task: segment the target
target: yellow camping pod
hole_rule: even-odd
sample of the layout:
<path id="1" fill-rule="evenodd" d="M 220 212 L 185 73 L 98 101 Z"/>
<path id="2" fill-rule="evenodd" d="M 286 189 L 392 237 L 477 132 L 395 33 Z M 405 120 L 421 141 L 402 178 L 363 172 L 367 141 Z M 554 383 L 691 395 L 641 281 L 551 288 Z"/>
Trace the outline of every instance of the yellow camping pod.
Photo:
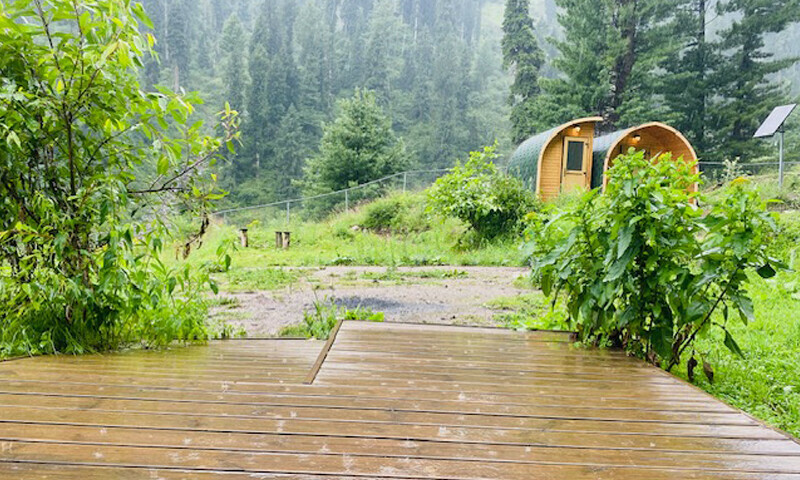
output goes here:
<path id="1" fill-rule="evenodd" d="M 595 130 L 597 123 L 602 121 L 602 117 L 588 117 L 573 121 L 534 136 L 522 143 L 513 155 L 509 163 L 509 172 L 519 178 L 544 199 L 554 198 L 563 191 L 578 189 L 589 189 L 591 185 L 591 175 L 593 171 L 593 158 Z"/>
<path id="2" fill-rule="evenodd" d="M 677 130 L 665 124 L 657 122 L 653 122 L 623 130 L 618 131 L 595 138 L 593 146 L 593 165 L 591 179 L 591 188 L 605 187 L 607 183 L 606 173 L 617 157 L 628 152 L 631 147 L 644 151 L 646 156 L 652 158 L 665 153 L 671 153 L 674 161 L 682 157 L 684 161 L 691 161 L 696 162 L 697 158 L 695 150 L 686 138 Z M 695 174 L 698 168 L 695 163 Z"/>

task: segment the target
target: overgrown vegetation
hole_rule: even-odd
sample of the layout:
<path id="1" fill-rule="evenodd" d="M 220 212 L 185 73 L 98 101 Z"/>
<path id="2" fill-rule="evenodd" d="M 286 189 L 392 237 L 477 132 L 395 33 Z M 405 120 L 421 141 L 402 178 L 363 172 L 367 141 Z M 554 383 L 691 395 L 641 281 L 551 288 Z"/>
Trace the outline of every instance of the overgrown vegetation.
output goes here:
<path id="1" fill-rule="evenodd" d="M 138 23 L 150 24 L 140 4 L 115 0 L 90 0 L 78 3 L 65 0 L 4 2 L 0 7 L 0 226 L 0 357 L 55 352 L 77 353 L 140 341 L 148 345 L 163 345 L 175 340 L 204 340 L 210 335 L 205 323 L 206 307 L 202 294 L 203 284 L 217 288 L 208 278 L 209 264 L 229 261 L 222 250 L 198 266 L 167 267 L 159 260 L 163 246 L 172 243 L 161 213 L 165 201 L 197 217 L 201 234 L 209 223 L 204 213 L 209 203 L 221 196 L 205 169 L 214 163 L 219 148 L 236 137 L 236 114 L 228 110 L 219 115 L 221 138 L 204 136 L 202 124 L 190 119 L 199 98 L 162 89 L 156 92 L 141 92 L 136 76 L 153 44 L 153 38 L 139 33 Z M 188 253 L 196 235 L 181 247 Z"/>
<path id="2" fill-rule="evenodd" d="M 737 180 L 704 211 L 695 204 L 704 198 L 692 190 L 699 178 L 683 160 L 673 161 L 666 154 L 654 163 L 641 152 L 632 152 L 618 159 L 608 173 L 609 183 L 604 195 L 589 192 L 573 207 L 545 220 L 541 230 L 532 229 L 534 248 L 533 276 L 546 295 L 565 296 L 570 328 L 575 329 L 584 341 L 621 346 L 630 352 L 669 369 L 686 357 L 690 378 L 698 361 L 694 344 L 699 337 L 708 337 L 715 330 L 722 332 L 724 345 L 737 355 L 743 355 L 730 329 L 735 317 L 745 324 L 754 318 L 753 305 L 744 287 L 748 271 L 755 271 L 764 278 L 774 277 L 779 262 L 769 258 L 766 246 L 775 233 L 774 220 L 755 191 L 747 186 L 745 180 Z M 703 369 L 710 376 L 711 365 L 704 361 Z"/>
<path id="3" fill-rule="evenodd" d="M 337 305 L 333 299 L 325 299 L 321 301 L 314 301 L 313 310 L 304 312 L 304 320 L 301 324 L 285 326 L 278 335 L 285 337 L 296 337 L 313 338 L 319 340 L 327 340 L 332 330 L 339 321 L 348 320 L 378 322 L 384 321 L 384 314 L 380 312 L 373 312 L 370 308 L 359 307 L 352 309 Z"/>
<path id="4" fill-rule="evenodd" d="M 477 242 L 490 241 L 502 236 L 513 236 L 522 230 L 524 217 L 534 209 L 537 203 L 534 194 L 518 180 L 499 171 L 495 163 L 498 157 L 495 145 L 479 151 L 471 152 L 468 160 L 463 164 L 457 163 L 452 172 L 438 179 L 428 192 L 429 212 L 434 212 L 443 217 L 454 217 L 468 225 Z"/>

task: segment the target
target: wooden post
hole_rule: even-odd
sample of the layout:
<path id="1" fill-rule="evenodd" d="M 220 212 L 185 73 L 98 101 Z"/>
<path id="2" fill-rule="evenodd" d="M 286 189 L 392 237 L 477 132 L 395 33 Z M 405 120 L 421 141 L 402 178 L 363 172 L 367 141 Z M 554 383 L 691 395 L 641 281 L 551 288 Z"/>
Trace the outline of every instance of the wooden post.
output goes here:
<path id="1" fill-rule="evenodd" d="M 283 232 L 277 231 L 275 233 L 275 243 L 276 249 L 282 249 L 283 247 Z"/>
<path id="2" fill-rule="evenodd" d="M 291 237 L 291 232 L 285 231 L 287 232 L 283 232 L 282 245 L 283 249 L 289 249 L 291 241 L 290 239 Z"/>
<path id="3" fill-rule="evenodd" d="M 240 242 L 242 247 L 244 248 L 248 248 L 249 244 L 248 234 L 248 230 L 247 228 L 244 228 L 240 229 Z"/>

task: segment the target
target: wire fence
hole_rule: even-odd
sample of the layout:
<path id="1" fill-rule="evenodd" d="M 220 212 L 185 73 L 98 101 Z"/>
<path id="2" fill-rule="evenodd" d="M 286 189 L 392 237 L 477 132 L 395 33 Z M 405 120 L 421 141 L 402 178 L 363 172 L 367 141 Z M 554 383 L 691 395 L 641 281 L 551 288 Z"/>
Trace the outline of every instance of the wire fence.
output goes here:
<path id="1" fill-rule="evenodd" d="M 401 172 L 372 181 L 341 190 L 303 197 L 287 199 L 269 203 L 218 210 L 214 215 L 228 224 L 240 227 L 244 227 L 256 221 L 260 223 L 288 229 L 294 222 L 320 218 L 332 212 L 343 212 L 385 195 L 390 192 L 414 192 L 428 188 L 440 177 L 452 171 L 452 167 L 447 169 L 415 170 Z M 735 162 L 699 162 L 699 167 L 704 177 L 706 187 L 713 187 L 742 176 L 760 179 L 768 183 L 773 181 L 778 186 L 780 162 L 739 163 Z M 789 188 L 800 187 L 800 162 L 784 162 L 784 172 Z"/>
<path id="2" fill-rule="evenodd" d="M 401 172 L 341 190 L 302 197 L 287 199 L 269 203 L 219 210 L 213 214 L 228 224 L 244 227 L 256 221 L 260 223 L 277 226 L 284 225 L 288 228 L 294 222 L 317 218 L 332 212 L 347 211 L 363 203 L 376 199 L 390 192 L 411 192 L 423 190 L 431 185 L 440 177 L 452 171 L 452 168 L 444 169 L 416 170 Z"/>
<path id="3" fill-rule="evenodd" d="M 706 188 L 721 185 L 738 177 L 749 177 L 767 185 L 773 185 L 777 188 L 781 180 L 781 166 L 779 162 L 758 162 L 750 163 L 728 162 L 699 162 L 700 170 L 703 174 Z M 783 162 L 784 188 L 795 188 L 800 180 L 800 162 Z"/>

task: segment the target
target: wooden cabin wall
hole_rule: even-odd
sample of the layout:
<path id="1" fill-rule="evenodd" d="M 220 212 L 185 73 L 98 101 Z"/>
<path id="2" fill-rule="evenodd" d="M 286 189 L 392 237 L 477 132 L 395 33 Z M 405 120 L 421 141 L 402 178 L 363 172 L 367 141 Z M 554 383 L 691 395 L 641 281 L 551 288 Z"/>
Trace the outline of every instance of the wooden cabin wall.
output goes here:
<path id="1" fill-rule="evenodd" d="M 649 155 L 655 155 L 659 153 L 671 152 L 674 161 L 681 157 L 686 161 L 696 160 L 689 146 L 679 137 L 672 132 L 659 127 L 651 127 L 635 132 L 643 138 L 638 142 L 633 142 L 630 136 L 622 141 L 611 157 L 609 167 L 613 165 L 613 161 L 618 155 L 626 153 L 631 146 L 639 150 L 646 150 Z"/>
<path id="2" fill-rule="evenodd" d="M 561 191 L 562 176 L 563 164 L 563 154 L 564 138 L 568 136 L 582 138 L 588 142 L 588 152 L 586 161 L 589 162 L 587 182 L 591 175 L 591 166 L 595 123 L 583 123 L 579 134 L 575 134 L 575 128 L 569 128 L 564 130 L 552 138 L 550 142 L 546 145 L 541 155 L 541 165 L 540 176 L 538 182 L 540 196 L 545 200 L 551 199 L 559 195 Z"/>

